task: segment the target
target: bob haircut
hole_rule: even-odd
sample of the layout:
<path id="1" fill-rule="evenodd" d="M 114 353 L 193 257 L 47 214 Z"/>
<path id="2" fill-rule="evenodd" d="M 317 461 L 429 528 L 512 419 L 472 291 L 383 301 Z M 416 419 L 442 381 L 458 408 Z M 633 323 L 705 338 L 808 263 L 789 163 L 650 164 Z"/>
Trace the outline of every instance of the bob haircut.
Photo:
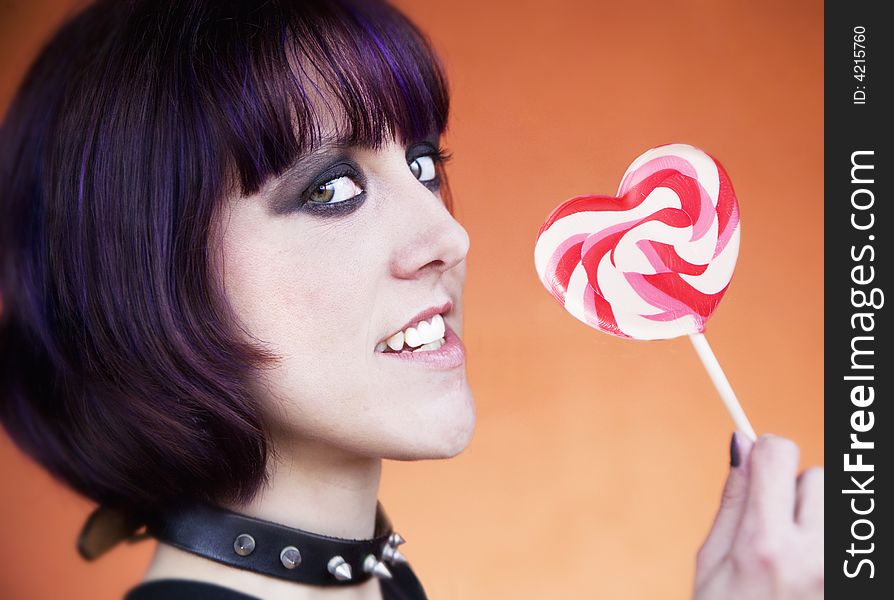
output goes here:
<path id="1" fill-rule="evenodd" d="M 210 255 L 215 211 L 226 194 L 251 195 L 322 141 L 321 109 L 342 117 L 337 132 L 343 142 L 378 149 L 386 138 L 410 141 L 445 132 L 450 102 L 444 72 L 426 37 L 397 10 L 383 2 L 352 0 L 101 0 L 73 17 L 48 43 L 26 75 L 0 130 L 0 311 L 0 418 L 14 442 L 58 479 L 100 504 L 135 511 L 159 510 L 181 500 L 248 502 L 266 481 L 265 466 L 271 446 L 251 383 L 261 369 L 274 359 L 249 340 L 226 301 Z"/>

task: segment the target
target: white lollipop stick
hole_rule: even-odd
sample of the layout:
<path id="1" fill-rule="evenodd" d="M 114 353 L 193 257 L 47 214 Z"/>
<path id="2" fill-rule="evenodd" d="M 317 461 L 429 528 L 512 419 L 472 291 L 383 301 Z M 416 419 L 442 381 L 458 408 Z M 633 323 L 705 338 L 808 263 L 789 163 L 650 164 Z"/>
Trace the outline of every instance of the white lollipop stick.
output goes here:
<path id="1" fill-rule="evenodd" d="M 749 421 L 720 365 L 715 356 L 707 340 L 702 333 L 696 333 L 689 336 L 699 356 L 736 426 L 740 431 L 748 436 L 753 442 L 756 438 L 756 434 Z"/>

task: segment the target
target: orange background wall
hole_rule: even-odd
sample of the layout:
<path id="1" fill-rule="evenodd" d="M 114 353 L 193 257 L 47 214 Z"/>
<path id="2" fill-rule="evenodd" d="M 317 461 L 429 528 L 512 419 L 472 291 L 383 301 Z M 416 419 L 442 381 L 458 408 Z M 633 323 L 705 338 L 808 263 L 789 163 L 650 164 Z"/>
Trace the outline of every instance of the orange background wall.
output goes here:
<path id="1" fill-rule="evenodd" d="M 385 463 L 381 499 L 408 543 L 405 551 L 433 600 L 489 598 L 688 598 L 694 554 L 712 519 L 728 461 L 727 446 L 732 426 L 688 339 L 634 343 L 595 332 L 567 315 L 539 284 L 533 268 L 533 241 L 543 219 L 557 203 L 581 193 L 613 193 L 629 161 L 651 146 L 674 141 L 692 143 L 713 153 L 729 171 L 741 203 L 742 245 L 734 282 L 708 327 L 707 335 L 757 430 L 789 435 L 801 444 L 804 466 L 823 461 L 823 280 L 823 2 L 669 0 L 659 2 L 404 0 L 397 2 L 430 34 L 447 65 L 454 94 L 454 114 L 447 143 L 455 155 L 450 174 L 458 215 L 472 239 L 466 297 L 468 369 L 478 408 L 478 425 L 469 449 L 448 462 Z M 73 540 L 91 505 L 56 485 L 0 435 L 0 532 L 0 597 L 16 599 L 115 599 L 140 578 L 152 551 L 150 542 L 117 549 L 93 565 L 79 561 Z M 5 109 L 17 81 L 40 42 L 74 2 L 9 0 L 0 4 L 0 109 Z"/>

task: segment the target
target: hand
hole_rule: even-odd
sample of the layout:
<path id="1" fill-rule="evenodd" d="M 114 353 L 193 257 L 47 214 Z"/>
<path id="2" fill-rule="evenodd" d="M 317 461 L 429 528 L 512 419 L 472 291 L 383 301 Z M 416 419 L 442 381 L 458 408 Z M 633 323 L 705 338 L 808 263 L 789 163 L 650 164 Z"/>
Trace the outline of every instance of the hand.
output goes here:
<path id="1" fill-rule="evenodd" d="M 696 600 L 779 600 L 823 598 L 824 590 L 824 470 L 818 467 L 809 469 L 797 476 L 799 453 L 798 446 L 788 439 L 764 434 L 753 444 L 743 435 L 735 434 L 731 446 L 731 466 L 719 509 L 708 537 L 698 552 L 694 596 Z"/>

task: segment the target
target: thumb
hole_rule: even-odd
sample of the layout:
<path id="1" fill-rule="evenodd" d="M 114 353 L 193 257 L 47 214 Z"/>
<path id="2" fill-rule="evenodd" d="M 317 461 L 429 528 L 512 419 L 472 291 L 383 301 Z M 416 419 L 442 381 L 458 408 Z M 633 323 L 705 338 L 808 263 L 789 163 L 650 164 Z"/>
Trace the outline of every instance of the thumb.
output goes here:
<path id="1" fill-rule="evenodd" d="M 730 445 L 730 468 L 722 494 L 721 503 L 711 529 L 698 554 L 697 570 L 702 576 L 708 573 L 727 556 L 740 523 L 748 495 L 749 479 L 749 457 L 753 444 L 744 434 L 734 432 Z"/>

